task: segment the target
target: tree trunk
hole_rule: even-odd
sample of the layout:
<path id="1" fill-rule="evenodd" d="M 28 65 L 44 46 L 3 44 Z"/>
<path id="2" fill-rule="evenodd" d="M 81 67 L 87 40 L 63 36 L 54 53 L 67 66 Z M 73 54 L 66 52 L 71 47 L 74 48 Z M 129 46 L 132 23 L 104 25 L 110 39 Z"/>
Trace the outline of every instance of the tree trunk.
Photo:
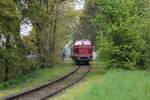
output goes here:
<path id="1" fill-rule="evenodd" d="M 8 58 L 5 58 L 5 69 L 4 74 L 5 72 L 4 76 L 5 74 L 4 78 L 4 81 L 8 81 L 9 77 L 9 63 Z M 6 35 L 6 41 L 5 45 L 7 50 L 9 50 L 11 48 L 10 39 L 10 35 Z"/>

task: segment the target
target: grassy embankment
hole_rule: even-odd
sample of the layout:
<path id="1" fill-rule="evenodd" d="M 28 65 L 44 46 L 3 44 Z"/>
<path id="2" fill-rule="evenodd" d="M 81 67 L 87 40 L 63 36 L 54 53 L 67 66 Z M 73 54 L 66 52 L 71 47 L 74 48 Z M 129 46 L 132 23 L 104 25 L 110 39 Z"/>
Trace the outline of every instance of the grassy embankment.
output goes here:
<path id="1" fill-rule="evenodd" d="M 65 91 L 61 94 L 49 100 L 150 100 L 150 71 L 140 70 L 131 71 L 129 70 L 125 70 L 119 69 L 107 71 L 104 75 L 103 70 L 103 69 L 98 63 L 93 65 L 92 64 L 93 69 L 92 71 L 85 80 L 78 84 L 72 87 Z"/>
<path id="2" fill-rule="evenodd" d="M 11 80 L 7 82 L 0 83 L 0 99 L 1 99 L 9 95 L 11 95 L 25 90 L 28 89 L 32 88 L 45 83 L 56 78 L 57 77 L 59 77 L 66 74 L 67 73 L 73 68 L 73 64 L 69 62 L 65 62 L 67 63 L 64 63 L 57 65 L 56 66 L 44 69 L 36 70 L 29 74 L 28 75 L 20 76 L 16 79 L 12 80 Z"/>

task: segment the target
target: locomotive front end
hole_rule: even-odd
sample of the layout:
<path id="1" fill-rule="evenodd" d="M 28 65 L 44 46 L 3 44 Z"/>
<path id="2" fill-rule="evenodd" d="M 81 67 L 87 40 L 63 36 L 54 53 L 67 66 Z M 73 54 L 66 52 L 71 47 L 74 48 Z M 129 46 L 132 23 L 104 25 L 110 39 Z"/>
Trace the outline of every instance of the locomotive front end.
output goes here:
<path id="1" fill-rule="evenodd" d="M 93 48 L 92 44 L 90 40 L 78 40 L 80 41 L 76 41 L 73 46 L 73 52 L 74 60 L 76 63 L 77 64 L 82 64 L 80 63 L 89 64 L 89 61 L 93 60 L 92 59 L 92 52 Z"/>

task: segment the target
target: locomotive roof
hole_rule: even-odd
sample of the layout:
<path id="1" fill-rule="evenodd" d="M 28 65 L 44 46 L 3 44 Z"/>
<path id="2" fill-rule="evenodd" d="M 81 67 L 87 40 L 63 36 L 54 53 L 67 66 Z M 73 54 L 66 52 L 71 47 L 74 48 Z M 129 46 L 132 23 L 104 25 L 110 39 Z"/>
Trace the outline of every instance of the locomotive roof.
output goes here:
<path id="1" fill-rule="evenodd" d="M 92 45 L 91 41 L 89 40 L 79 40 L 75 42 L 74 45 Z"/>

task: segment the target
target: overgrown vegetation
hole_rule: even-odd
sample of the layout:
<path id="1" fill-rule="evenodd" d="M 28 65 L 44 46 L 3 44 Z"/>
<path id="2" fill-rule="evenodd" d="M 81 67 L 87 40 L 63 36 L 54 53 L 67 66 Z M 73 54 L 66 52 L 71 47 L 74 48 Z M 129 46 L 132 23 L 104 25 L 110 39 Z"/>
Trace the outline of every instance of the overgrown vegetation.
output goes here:
<path id="1" fill-rule="evenodd" d="M 18 77 L 19 76 L 26 75 L 36 69 L 46 68 L 49 66 L 53 66 L 58 63 L 62 57 L 62 49 L 67 42 L 71 42 L 69 40 L 83 39 L 84 38 L 91 39 L 96 46 L 98 57 L 98 62 L 103 64 L 107 68 L 139 69 L 146 69 L 150 68 L 150 7 L 150 0 L 85 0 L 85 8 L 82 13 L 82 10 L 74 10 L 73 0 L 0 0 L 0 83 L 7 83 L 1 87 L 7 87 L 16 82 L 8 81 Z M 28 36 L 22 36 L 20 30 L 22 25 L 27 24 L 32 26 L 32 30 Z"/>
<path id="2" fill-rule="evenodd" d="M 150 13 L 149 6 L 149 0 L 108 0 L 97 0 L 97 4 L 98 8 L 97 15 L 95 19 L 95 21 L 99 27 L 100 29 L 97 38 L 99 49 L 99 54 L 101 59 L 106 59 L 108 63 L 108 67 L 115 67 L 131 69 L 138 68 L 142 68 L 146 67 L 146 63 L 145 61 L 150 58 L 145 58 L 145 53 L 150 53 L 147 48 L 146 45 L 150 45 L 145 42 L 149 40 L 143 38 L 144 35 L 149 34 L 150 34 L 150 31 L 144 32 L 146 31 L 141 28 L 137 26 L 141 26 L 145 23 L 137 23 L 142 21 L 142 19 L 149 20 L 148 16 L 146 19 L 146 16 Z M 145 27 L 147 26 L 142 26 Z"/>
<path id="3" fill-rule="evenodd" d="M 27 71 L 28 70 L 23 70 L 28 64 L 27 65 L 27 60 L 25 56 L 26 52 L 25 51 L 25 47 L 24 49 L 23 43 L 21 39 L 21 35 L 19 33 L 20 29 L 20 25 L 21 15 L 20 11 L 18 7 L 18 2 L 14 0 L 1 0 L 0 3 L 0 81 L 4 80 L 5 81 L 10 80 L 8 79 L 14 78 L 17 76 L 18 76 Z"/>
<path id="4" fill-rule="evenodd" d="M 144 68 L 149 68 L 150 60 L 150 47 L 149 49 L 150 45 L 149 41 L 150 39 L 149 33 L 150 34 L 149 26 L 150 22 L 150 1 L 148 0 L 93 0 L 87 0 L 86 6 L 84 11 L 87 21 L 84 22 L 89 24 L 81 24 L 85 27 L 91 27 L 91 26 L 95 28 L 94 32 L 92 32 L 88 33 L 84 27 L 83 30 L 85 30 L 88 35 L 96 33 L 94 41 L 96 41 L 98 54 L 99 56 L 99 61 L 105 62 L 107 64 L 107 68 L 123 68 L 127 69 Z M 93 37 L 93 35 L 90 36 Z M 89 8 L 94 8 L 92 9 Z"/>
<path id="5" fill-rule="evenodd" d="M 150 83 L 149 85 L 150 79 L 150 75 L 149 71 L 145 70 L 134 70 L 134 71 L 122 69 L 116 69 L 105 71 L 103 64 L 99 62 L 97 64 L 97 62 L 91 65 L 92 69 L 92 70 L 84 80 L 72 87 L 68 89 L 61 94 L 52 98 L 49 99 L 52 100 L 135 100 L 149 100 L 150 98 L 149 91 L 150 93 Z"/>
<path id="6" fill-rule="evenodd" d="M 69 24 L 72 24 L 78 20 L 79 13 L 80 11 L 75 10 L 73 4 L 73 2 L 65 0 L 0 0 L 0 82 L 7 81 L 16 78 L 17 76 L 24 75 L 31 72 L 34 69 L 46 68 L 48 66 L 52 66 L 58 63 L 62 60 L 62 51 L 65 44 L 69 42 L 70 38 L 71 35 L 74 34 L 74 30 L 76 30 L 69 26 L 72 26 Z M 21 29 L 20 27 L 25 25 L 25 24 L 29 25 L 32 27 L 32 31 L 27 36 L 23 36 L 20 31 Z"/>
<path id="7" fill-rule="evenodd" d="M 31 88 L 36 87 L 43 84 L 53 80 L 66 74 L 71 70 L 73 69 L 72 65 L 73 66 L 71 62 L 66 62 L 64 63 L 58 64 L 53 67 L 49 67 L 44 69 L 36 70 L 35 69 L 32 73 L 25 75 L 19 76 L 15 79 L 12 79 L 6 82 L 1 82 L 0 85 L 0 99 L 2 99 L 7 96 L 18 93 Z"/>

